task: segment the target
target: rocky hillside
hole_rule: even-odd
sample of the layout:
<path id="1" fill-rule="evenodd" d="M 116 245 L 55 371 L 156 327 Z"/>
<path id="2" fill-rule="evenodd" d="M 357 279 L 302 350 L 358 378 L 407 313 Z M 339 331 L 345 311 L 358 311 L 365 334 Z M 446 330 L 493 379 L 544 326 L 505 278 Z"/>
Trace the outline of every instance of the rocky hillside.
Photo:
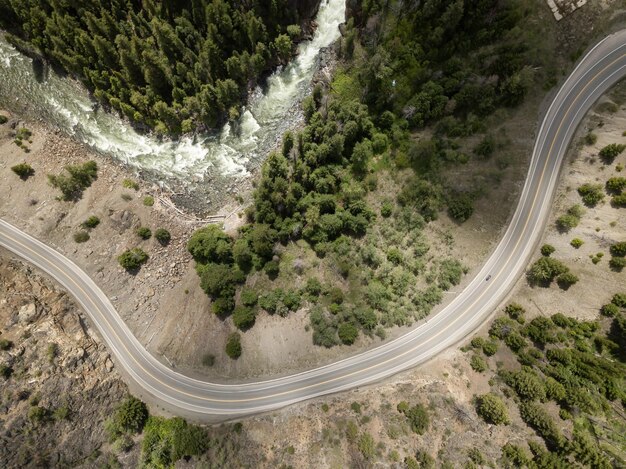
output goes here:
<path id="1" fill-rule="evenodd" d="M 22 264 L 9 260 L 4 251 L 0 261 L 0 368 L 2 392 L 0 396 L 0 467 L 102 467 L 109 457 L 103 451 L 106 438 L 103 423 L 114 407 L 126 395 L 126 387 L 113 368 L 113 364 L 105 347 L 98 339 L 91 336 L 71 299 L 66 294 L 56 291 L 52 282 Z"/>

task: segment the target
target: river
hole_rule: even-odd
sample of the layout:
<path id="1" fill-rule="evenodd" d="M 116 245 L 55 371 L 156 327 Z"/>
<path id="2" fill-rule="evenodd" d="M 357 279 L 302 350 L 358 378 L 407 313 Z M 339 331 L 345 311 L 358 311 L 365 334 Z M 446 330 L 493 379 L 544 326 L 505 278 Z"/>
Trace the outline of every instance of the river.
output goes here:
<path id="1" fill-rule="evenodd" d="M 298 122 L 298 104 L 309 89 L 316 65 L 316 60 L 321 49 L 330 45 L 339 37 L 339 25 L 345 19 L 345 0 L 323 0 L 316 18 L 317 28 L 312 38 L 299 44 L 298 54 L 290 64 L 278 70 L 268 78 L 263 91 L 259 88 L 253 93 L 238 122 L 234 124 L 226 124 L 219 132 L 171 141 L 161 141 L 148 135 L 139 134 L 125 121 L 115 114 L 109 113 L 94 105 L 86 90 L 74 80 L 59 76 L 50 70 L 44 80 L 37 81 L 31 59 L 21 54 L 0 35 L 0 104 L 8 109 L 42 119 L 99 152 L 164 179 L 173 178 L 183 181 L 242 178 L 248 175 L 250 170 L 260 164 L 270 148 L 274 146 L 284 131 Z"/>

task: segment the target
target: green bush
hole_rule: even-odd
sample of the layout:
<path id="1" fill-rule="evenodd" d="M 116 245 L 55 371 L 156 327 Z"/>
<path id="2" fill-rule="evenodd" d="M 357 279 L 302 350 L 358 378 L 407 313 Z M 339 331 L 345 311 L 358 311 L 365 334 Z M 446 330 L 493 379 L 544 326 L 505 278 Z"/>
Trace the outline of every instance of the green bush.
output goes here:
<path id="1" fill-rule="evenodd" d="M 614 317 L 619 314 L 620 310 L 620 309 L 616 304 L 612 303 L 609 303 L 602 306 L 600 311 L 602 315 L 609 317 Z"/>
<path id="2" fill-rule="evenodd" d="M 404 413 L 408 420 L 412 430 L 415 433 L 422 435 L 428 430 L 430 423 L 430 417 L 426 407 L 421 404 L 418 404 L 405 411 Z"/>
<path id="3" fill-rule="evenodd" d="M 48 175 L 48 179 L 51 185 L 61 191 L 63 200 L 69 201 L 78 199 L 82 196 L 82 192 L 90 186 L 97 178 L 97 164 L 93 161 L 89 161 L 81 165 L 69 165 L 64 168 L 66 174 L 62 173 L 58 175 Z"/>
<path id="4" fill-rule="evenodd" d="M 5 116 L 0 114 L 0 125 L 5 124 L 7 121 L 8 123 L 8 118 Z"/>
<path id="5" fill-rule="evenodd" d="M 605 186 L 607 191 L 608 192 L 615 195 L 620 194 L 626 187 L 626 177 L 613 177 L 608 179 Z"/>
<path id="6" fill-rule="evenodd" d="M 206 432 L 203 428 L 189 424 L 180 417 L 168 419 L 150 416 L 145 426 L 142 446 L 140 467 L 167 468 L 175 466 L 175 462 L 184 458 L 189 459 L 194 456 L 200 456 L 209 449 L 209 440 Z"/>
<path id="7" fill-rule="evenodd" d="M 82 227 L 86 229 L 92 229 L 96 228 L 99 224 L 100 223 L 100 219 L 96 216 L 92 215 L 81 224 Z"/>
<path id="8" fill-rule="evenodd" d="M 124 179 L 122 183 L 122 185 L 125 189 L 126 188 L 137 190 L 139 189 L 139 184 L 136 182 L 130 179 Z"/>
<path id="9" fill-rule="evenodd" d="M 624 257 L 612 257 L 610 261 L 609 262 L 609 267 L 613 270 L 620 272 L 626 267 L 626 258 Z"/>
<path id="10" fill-rule="evenodd" d="M 473 370 L 477 372 L 481 373 L 487 370 L 488 368 L 487 363 L 478 355 L 473 355 L 470 361 L 470 365 Z"/>
<path id="11" fill-rule="evenodd" d="M 115 412 L 113 419 L 118 428 L 124 432 L 131 433 L 140 433 L 144 427 L 149 415 L 147 407 L 143 402 L 133 396 L 129 396 L 126 400 L 122 402 Z"/>
<path id="12" fill-rule="evenodd" d="M 505 424 L 509 424 L 510 422 L 506 406 L 502 400 L 497 396 L 491 393 L 490 393 L 477 397 L 477 407 L 476 409 L 479 416 L 488 423 L 498 425 Z"/>
<path id="13" fill-rule="evenodd" d="M 252 308 L 244 306 L 239 306 L 235 308 L 232 316 L 234 325 L 241 330 L 246 330 L 254 325 L 256 316 L 255 312 Z"/>
<path id="14" fill-rule="evenodd" d="M 615 195 L 611 200 L 611 205 L 615 207 L 626 207 L 626 192 L 623 192 L 623 193 L 619 195 Z"/>
<path id="15" fill-rule="evenodd" d="M 559 449 L 564 447 L 567 441 L 558 428 L 550 416 L 540 405 L 530 402 L 520 404 L 520 414 L 522 418 L 530 427 L 534 428 L 538 435 L 542 437 L 549 449 Z"/>
<path id="16" fill-rule="evenodd" d="M 495 140 L 492 135 L 486 135 L 478 144 L 473 150 L 473 153 L 478 156 L 480 156 L 486 159 L 494 153 L 496 145 Z"/>
<path id="17" fill-rule="evenodd" d="M 610 254 L 613 256 L 618 257 L 622 257 L 626 256 L 626 242 L 620 242 L 612 245 L 611 244 L 610 250 Z"/>
<path id="18" fill-rule="evenodd" d="M 594 145 L 597 141 L 597 135 L 591 132 L 590 132 L 588 133 L 587 133 L 584 139 L 586 144 L 589 145 Z"/>
<path id="19" fill-rule="evenodd" d="M 515 320 L 519 322 L 518 320 L 524 316 L 525 310 L 522 306 L 517 303 L 510 303 L 510 304 L 506 306 L 504 310 L 505 312 L 510 318 Z"/>
<path id="20" fill-rule="evenodd" d="M 612 303 L 622 308 L 626 308 L 626 293 L 616 293 L 612 298 L 611 303 Z"/>
<path id="21" fill-rule="evenodd" d="M 600 150 L 599 155 L 603 161 L 607 164 L 611 164 L 618 155 L 620 154 L 626 149 L 626 145 L 613 143 L 604 147 Z"/>
<path id="22" fill-rule="evenodd" d="M 29 164 L 25 163 L 21 163 L 11 167 L 11 170 L 23 180 L 27 180 L 29 177 L 33 175 L 35 171 L 34 170 Z"/>
<path id="23" fill-rule="evenodd" d="M 579 279 L 576 275 L 571 272 L 564 272 L 558 276 L 556 280 L 559 287 L 566 290 L 571 286 L 577 283 Z"/>
<path id="24" fill-rule="evenodd" d="M 358 329 L 354 325 L 350 323 L 344 322 L 339 325 L 338 330 L 338 335 L 340 339 L 344 344 L 349 345 L 353 344 L 358 336 Z"/>
<path id="25" fill-rule="evenodd" d="M 542 256 L 548 257 L 549 256 L 553 253 L 555 252 L 555 248 L 551 245 L 547 244 L 544 244 L 540 249 Z"/>
<path id="26" fill-rule="evenodd" d="M 594 207 L 600 202 L 604 199 L 604 194 L 602 185 L 598 184 L 585 183 L 578 188 L 578 192 L 586 206 Z"/>
<path id="27" fill-rule="evenodd" d="M 155 201 L 153 196 L 146 196 L 143 198 L 143 202 L 144 206 L 151 207 L 153 206 Z"/>
<path id="28" fill-rule="evenodd" d="M 5 339 L 0 339 L 0 350 L 5 351 L 11 349 L 13 345 L 13 342 L 9 340 Z"/>
<path id="29" fill-rule="evenodd" d="M 241 303 L 245 306 L 252 307 L 256 305 L 258 300 L 257 292 L 250 288 L 244 287 L 241 292 L 240 297 Z"/>
<path id="30" fill-rule="evenodd" d="M 391 202 L 387 201 L 386 201 L 382 204 L 381 209 L 381 215 L 385 218 L 387 218 L 391 216 L 393 211 L 393 206 Z"/>
<path id="31" fill-rule="evenodd" d="M 136 270 L 149 259 L 149 255 L 139 248 L 134 248 L 124 252 L 118 257 L 118 261 L 121 266 L 128 271 Z"/>
<path id="32" fill-rule="evenodd" d="M 527 276 L 530 283 L 547 285 L 557 277 L 569 271 L 569 269 L 562 262 L 550 257 L 542 257 L 535 262 L 527 273 Z"/>
<path id="33" fill-rule="evenodd" d="M 89 240 L 90 238 L 90 234 L 85 231 L 81 230 L 73 235 L 73 238 L 76 243 L 83 243 Z"/>
<path id="34" fill-rule="evenodd" d="M 459 222 L 463 222 L 470 218 L 473 213 L 474 208 L 474 204 L 473 200 L 471 196 L 467 194 L 461 194 L 451 199 L 448 203 L 448 212 L 451 218 Z"/>
<path id="35" fill-rule="evenodd" d="M 171 239 L 171 235 L 169 231 L 163 228 L 157 228 L 159 229 L 155 230 L 154 236 L 160 244 L 166 246 L 164 245 L 170 244 L 169 243 Z"/>
<path id="36" fill-rule="evenodd" d="M 30 421 L 36 424 L 45 422 L 49 420 L 50 414 L 49 410 L 44 407 L 38 406 L 33 406 L 29 408 L 28 417 Z"/>
<path id="37" fill-rule="evenodd" d="M 9 365 L 2 363 L 0 363 L 0 376 L 2 376 L 5 380 L 10 378 L 13 372 L 13 369 Z"/>
<path id="38" fill-rule="evenodd" d="M 137 228 L 136 233 L 138 236 L 144 240 L 150 239 L 152 235 L 152 234 L 151 230 L 147 227 L 141 227 Z"/>
<path id="39" fill-rule="evenodd" d="M 579 205 L 574 205 L 568 209 L 566 213 L 557 219 L 556 224 L 559 231 L 563 232 L 567 232 L 575 227 L 579 224 L 580 220 L 584 213 L 584 209 Z"/>
<path id="40" fill-rule="evenodd" d="M 210 225 L 194 232 L 189 240 L 187 244 L 187 249 L 193 257 L 196 262 L 205 263 L 213 262 L 216 263 L 229 263 L 232 259 L 232 238 L 215 225 Z"/>
<path id="41" fill-rule="evenodd" d="M 237 359 L 241 356 L 242 350 L 240 334 L 235 332 L 236 333 L 231 333 L 228 337 L 226 344 L 225 350 L 227 355 L 232 359 Z"/>
<path id="42" fill-rule="evenodd" d="M 487 356 L 494 356 L 498 349 L 498 344 L 494 341 L 485 341 L 482 347 L 483 353 Z"/>
<path id="43" fill-rule="evenodd" d="M 584 241 L 578 238 L 575 238 L 571 240 L 570 245 L 575 248 L 577 249 L 581 247 L 584 243 Z"/>
<path id="44" fill-rule="evenodd" d="M 528 371 L 512 372 L 505 380 L 516 392 L 522 400 L 538 400 L 543 401 L 546 397 L 545 387 L 542 381 L 535 373 Z"/>
<path id="45" fill-rule="evenodd" d="M 207 353 L 203 355 L 202 360 L 202 365 L 208 367 L 212 367 L 215 363 L 215 357 L 213 354 Z"/>

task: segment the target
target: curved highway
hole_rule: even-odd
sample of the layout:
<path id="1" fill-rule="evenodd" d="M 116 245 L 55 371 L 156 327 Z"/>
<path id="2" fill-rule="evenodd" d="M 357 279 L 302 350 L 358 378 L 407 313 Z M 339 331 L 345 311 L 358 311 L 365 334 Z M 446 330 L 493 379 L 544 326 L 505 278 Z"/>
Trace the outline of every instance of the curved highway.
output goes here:
<path id="1" fill-rule="evenodd" d="M 139 392 L 143 398 L 172 412 L 199 421 L 214 422 L 275 409 L 292 403 L 374 382 L 421 363 L 457 342 L 483 323 L 504 298 L 524 269 L 541 236 L 550 208 L 563 157 L 577 127 L 584 115 L 598 98 L 626 74 L 626 30 L 607 37 L 593 48 L 579 63 L 560 89 L 546 113 L 538 133 L 526 181 L 517 207 L 506 233 L 479 273 L 455 299 L 427 322 L 408 333 L 379 347 L 323 367 L 272 380 L 242 384 L 216 384 L 193 379 L 174 371 L 158 361 L 138 342 L 100 288 L 74 263 L 56 251 L 0 219 L 0 245 L 33 264 L 51 276 L 73 295 L 96 326 L 133 390 Z"/>

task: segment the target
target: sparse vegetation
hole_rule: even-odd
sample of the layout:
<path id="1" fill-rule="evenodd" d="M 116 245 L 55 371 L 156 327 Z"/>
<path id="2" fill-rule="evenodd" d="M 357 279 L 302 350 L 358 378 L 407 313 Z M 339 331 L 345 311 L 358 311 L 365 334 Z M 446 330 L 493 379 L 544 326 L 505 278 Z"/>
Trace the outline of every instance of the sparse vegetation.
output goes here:
<path id="1" fill-rule="evenodd" d="M 154 205 L 154 197 L 152 196 L 145 196 L 143 200 L 143 202 L 144 206 L 151 207 Z"/>
<path id="2" fill-rule="evenodd" d="M 139 190 L 139 185 L 137 182 L 130 179 L 124 179 L 122 183 L 122 187 L 135 190 Z"/>

